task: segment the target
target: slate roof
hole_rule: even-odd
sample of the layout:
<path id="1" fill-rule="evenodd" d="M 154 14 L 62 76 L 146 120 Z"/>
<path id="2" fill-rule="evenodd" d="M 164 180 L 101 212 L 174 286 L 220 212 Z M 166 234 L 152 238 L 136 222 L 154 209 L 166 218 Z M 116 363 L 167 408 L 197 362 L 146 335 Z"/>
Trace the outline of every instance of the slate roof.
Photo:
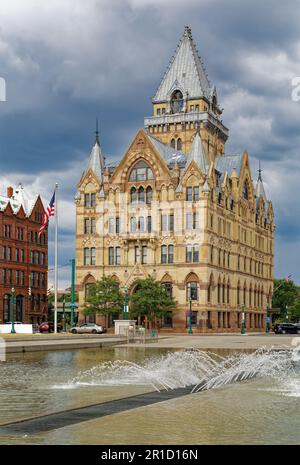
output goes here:
<path id="1" fill-rule="evenodd" d="M 185 171 L 193 160 L 196 163 L 203 173 L 206 173 L 208 164 L 204 146 L 203 145 L 199 131 L 197 131 L 192 144 L 191 150 L 188 155 L 185 169 Z"/>
<path id="2" fill-rule="evenodd" d="M 30 199 L 26 192 L 23 188 L 21 184 L 14 191 L 13 197 L 10 198 L 6 196 L 0 195 L 0 211 L 4 211 L 9 202 L 15 215 L 16 215 L 22 206 L 24 210 L 26 216 L 28 217 L 30 216 L 38 198 L 38 194 L 34 199 Z"/>
<path id="3" fill-rule="evenodd" d="M 192 33 L 190 27 L 186 26 L 175 53 L 171 60 L 168 68 L 153 99 L 153 102 L 168 100 L 173 90 L 179 89 L 189 93 L 189 98 L 194 97 L 199 97 L 204 96 L 209 99 L 212 94 L 212 88 L 207 75 L 203 64 L 200 58 L 192 37 Z"/>

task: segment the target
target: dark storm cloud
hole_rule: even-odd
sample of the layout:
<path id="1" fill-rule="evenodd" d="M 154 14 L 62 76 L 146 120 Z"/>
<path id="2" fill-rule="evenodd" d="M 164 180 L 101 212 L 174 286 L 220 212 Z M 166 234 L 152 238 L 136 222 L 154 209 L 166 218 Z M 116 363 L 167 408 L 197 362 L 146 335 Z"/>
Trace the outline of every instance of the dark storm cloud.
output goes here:
<path id="1" fill-rule="evenodd" d="M 143 126 L 143 117 L 151 114 L 150 98 L 155 92 L 186 24 L 191 25 L 194 38 L 207 69 L 210 80 L 216 85 L 224 114 L 223 121 L 231 129 L 226 151 L 236 153 L 247 148 L 252 160 L 252 174 L 255 179 L 258 160 L 262 160 L 267 191 L 274 201 L 279 242 L 276 271 L 278 275 L 283 274 L 292 255 L 290 241 L 297 242 L 300 225 L 298 201 L 295 197 L 300 172 L 299 153 L 299 139 L 300 103 L 293 102 L 291 81 L 294 76 L 300 76 L 300 3 L 296 1 L 187 0 L 183 2 L 164 0 L 87 0 L 54 0 L 50 3 L 36 0 L 2 0 L 0 15 L 0 73 L 7 81 L 8 101 L 0 106 L 0 135 L 1 191 L 7 183 L 25 182 L 31 190 L 40 191 L 47 203 L 55 182 L 59 180 L 66 213 L 61 230 L 61 261 L 66 262 L 74 253 L 74 211 L 73 198 L 79 178 L 86 165 L 94 137 L 95 117 L 99 116 L 102 147 L 108 160 L 121 158 L 138 129 Z"/>

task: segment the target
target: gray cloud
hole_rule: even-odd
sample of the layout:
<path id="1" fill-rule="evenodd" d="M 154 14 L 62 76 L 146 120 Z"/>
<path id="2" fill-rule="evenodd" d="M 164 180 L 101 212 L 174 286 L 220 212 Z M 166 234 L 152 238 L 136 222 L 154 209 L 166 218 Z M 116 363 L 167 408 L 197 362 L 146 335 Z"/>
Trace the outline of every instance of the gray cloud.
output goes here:
<path id="1" fill-rule="evenodd" d="M 274 201 L 277 225 L 277 244 L 276 273 L 282 276 L 294 261 L 300 224 L 297 191 L 300 172 L 299 153 L 299 139 L 300 103 L 291 101 L 292 78 L 300 74 L 300 34 L 298 22 L 300 11 L 300 1 L 288 1 L 190 0 L 183 2 L 171 0 L 55 0 L 44 2 L 37 0 L 1 0 L 0 21 L 0 75 L 6 79 L 8 101 L 0 104 L 0 151 L 2 174 L 0 181 L 1 191 L 8 184 L 22 182 L 35 192 L 41 192 L 47 204 L 55 182 L 59 180 L 67 213 L 62 222 L 61 262 L 65 263 L 74 253 L 74 213 L 73 196 L 80 176 L 85 167 L 93 140 L 93 129 L 96 116 L 100 118 L 101 140 L 105 153 L 112 158 L 120 158 L 139 128 L 143 126 L 143 117 L 152 113 L 150 98 L 154 93 L 173 53 L 185 25 L 189 24 L 211 80 L 217 87 L 221 105 L 224 109 L 224 123 L 231 129 L 226 151 L 235 153 L 248 149 L 252 162 L 252 174 L 255 179 L 258 160 L 262 160 L 267 191 Z M 300 281 L 300 273 L 294 264 L 294 277 Z M 68 271 L 62 271 L 62 282 L 67 282 Z"/>

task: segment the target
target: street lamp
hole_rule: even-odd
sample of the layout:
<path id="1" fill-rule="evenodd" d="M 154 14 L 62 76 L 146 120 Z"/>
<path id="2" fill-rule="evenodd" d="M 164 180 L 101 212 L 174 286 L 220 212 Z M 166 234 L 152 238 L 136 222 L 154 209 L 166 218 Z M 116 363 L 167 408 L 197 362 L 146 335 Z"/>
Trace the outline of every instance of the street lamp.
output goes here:
<path id="1" fill-rule="evenodd" d="M 242 319 L 241 334 L 244 335 L 245 335 L 245 306 L 246 305 L 242 304 Z"/>
<path id="2" fill-rule="evenodd" d="M 66 329 L 65 313 L 65 305 L 66 301 L 65 298 L 65 294 L 63 294 L 63 330 L 65 333 Z"/>
<path id="3" fill-rule="evenodd" d="M 15 320 L 14 313 L 14 302 L 15 290 L 13 287 L 11 290 L 12 294 L 11 307 L 11 317 L 12 323 L 11 330 L 11 334 L 15 334 L 16 333 L 14 323 L 14 318 Z"/>
<path id="4" fill-rule="evenodd" d="M 269 305 L 267 302 L 266 307 L 266 334 L 269 334 L 270 329 L 269 328 Z"/>
<path id="5" fill-rule="evenodd" d="M 286 321 L 288 322 L 289 317 L 288 312 L 288 307 L 286 304 Z"/>
<path id="6" fill-rule="evenodd" d="M 125 286 L 124 291 L 124 300 L 123 315 L 123 319 L 125 320 L 127 319 L 128 305 L 128 291 L 127 286 Z"/>

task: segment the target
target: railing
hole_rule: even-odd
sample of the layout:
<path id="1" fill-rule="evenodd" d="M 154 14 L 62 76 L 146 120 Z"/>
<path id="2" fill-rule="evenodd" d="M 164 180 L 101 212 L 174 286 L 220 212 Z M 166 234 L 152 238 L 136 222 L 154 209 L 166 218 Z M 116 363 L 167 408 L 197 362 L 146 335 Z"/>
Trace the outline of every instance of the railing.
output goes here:
<path id="1" fill-rule="evenodd" d="M 150 342 L 157 342 L 158 340 L 158 331 L 154 329 L 147 329 L 142 326 L 137 326 L 139 327 L 131 328 L 126 328 L 126 333 L 127 343 L 135 343 L 144 344 Z"/>

